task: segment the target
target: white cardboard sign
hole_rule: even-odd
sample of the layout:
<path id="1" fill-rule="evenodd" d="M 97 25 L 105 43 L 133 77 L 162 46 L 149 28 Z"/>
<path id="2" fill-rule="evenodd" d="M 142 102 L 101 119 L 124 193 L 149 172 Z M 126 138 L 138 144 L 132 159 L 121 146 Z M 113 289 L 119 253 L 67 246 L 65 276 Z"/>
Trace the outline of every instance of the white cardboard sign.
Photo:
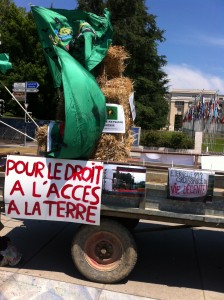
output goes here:
<path id="1" fill-rule="evenodd" d="M 5 178 L 5 187 L 4 191 L 5 209 L 7 215 L 13 218 L 26 219 L 33 219 L 62 221 L 96 225 L 100 224 L 101 193 L 102 189 L 103 166 L 103 162 L 59 159 L 39 157 L 19 156 L 7 155 Z"/>
<path id="2" fill-rule="evenodd" d="M 212 173 L 201 170 L 197 170 L 177 169 L 171 168 L 167 171 L 169 171 L 169 188 L 170 196 L 172 197 L 191 198 L 195 198 L 202 197 L 206 196 L 208 190 L 209 176 Z"/>

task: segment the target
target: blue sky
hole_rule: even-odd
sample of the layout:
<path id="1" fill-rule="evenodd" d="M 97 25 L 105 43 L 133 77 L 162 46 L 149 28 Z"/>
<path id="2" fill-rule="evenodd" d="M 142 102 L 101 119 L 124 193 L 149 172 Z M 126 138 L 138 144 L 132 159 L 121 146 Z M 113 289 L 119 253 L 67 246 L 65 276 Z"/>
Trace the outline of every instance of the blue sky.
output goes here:
<path id="1" fill-rule="evenodd" d="M 157 16 L 156 21 L 159 28 L 165 30 L 164 36 L 167 40 L 158 46 L 158 53 L 167 57 L 167 65 L 164 70 L 168 75 L 170 82 L 170 90 L 175 89 L 208 89 L 215 90 L 220 94 L 224 94 L 224 0 L 146 0 L 146 4 L 149 13 Z M 15 5 L 24 7 L 29 11 L 29 3 L 40 6 L 49 7 L 52 3 L 55 8 L 75 9 L 76 1 L 70 0 L 32 0 L 15 0 Z"/>

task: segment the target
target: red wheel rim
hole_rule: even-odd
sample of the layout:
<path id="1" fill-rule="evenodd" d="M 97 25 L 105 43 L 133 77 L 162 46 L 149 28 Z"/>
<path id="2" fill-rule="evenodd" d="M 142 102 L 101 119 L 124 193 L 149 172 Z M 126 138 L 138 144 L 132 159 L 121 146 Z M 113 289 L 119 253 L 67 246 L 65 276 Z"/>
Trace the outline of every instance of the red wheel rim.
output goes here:
<path id="1" fill-rule="evenodd" d="M 120 241 L 115 234 L 108 232 L 101 231 L 93 234 L 86 240 L 84 248 L 85 258 L 88 264 L 93 268 L 99 271 L 110 271 L 116 269 L 119 264 L 122 257 L 123 249 L 122 245 Z"/>

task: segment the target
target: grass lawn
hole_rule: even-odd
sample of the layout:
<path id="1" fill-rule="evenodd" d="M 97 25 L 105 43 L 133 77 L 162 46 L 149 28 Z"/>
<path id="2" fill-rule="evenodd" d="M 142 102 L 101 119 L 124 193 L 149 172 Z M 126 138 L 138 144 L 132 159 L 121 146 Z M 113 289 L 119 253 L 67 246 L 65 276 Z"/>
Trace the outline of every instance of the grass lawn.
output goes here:
<path id="1" fill-rule="evenodd" d="M 206 151 L 206 147 L 208 147 L 208 151 L 211 152 L 218 152 L 216 153 L 224 152 L 224 139 L 222 138 L 216 138 L 212 141 L 211 139 L 208 144 L 204 143 L 202 145 L 202 151 Z"/>

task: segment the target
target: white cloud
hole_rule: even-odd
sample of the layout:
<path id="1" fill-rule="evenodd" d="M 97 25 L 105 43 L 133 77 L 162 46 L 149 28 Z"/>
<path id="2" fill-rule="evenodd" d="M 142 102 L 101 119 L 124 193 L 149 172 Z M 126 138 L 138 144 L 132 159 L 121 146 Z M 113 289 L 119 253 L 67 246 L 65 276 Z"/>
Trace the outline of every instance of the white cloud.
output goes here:
<path id="1" fill-rule="evenodd" d="M 203 73 L 199 70 L 194 68 L 187 65 L 174 65 L 170 64 L 172 65 L 167 65 L 164 69 L 164 70 L 168 76 L 169 81 L 170 90 L 175 89 L 196 89 L 215 90 L 220 94 L 224 94 L 224 80 L 217 76 L 207 73 Z"/>
<path id="2" fill-rule="evenodd" d="M 207 44 L 212 45 L 219 46 L 223 47 L 224 45 L 224 38 L 221 38 L 210 36 L 201 35 L 199 38 L 200 40 L 205 42 Z"/>

